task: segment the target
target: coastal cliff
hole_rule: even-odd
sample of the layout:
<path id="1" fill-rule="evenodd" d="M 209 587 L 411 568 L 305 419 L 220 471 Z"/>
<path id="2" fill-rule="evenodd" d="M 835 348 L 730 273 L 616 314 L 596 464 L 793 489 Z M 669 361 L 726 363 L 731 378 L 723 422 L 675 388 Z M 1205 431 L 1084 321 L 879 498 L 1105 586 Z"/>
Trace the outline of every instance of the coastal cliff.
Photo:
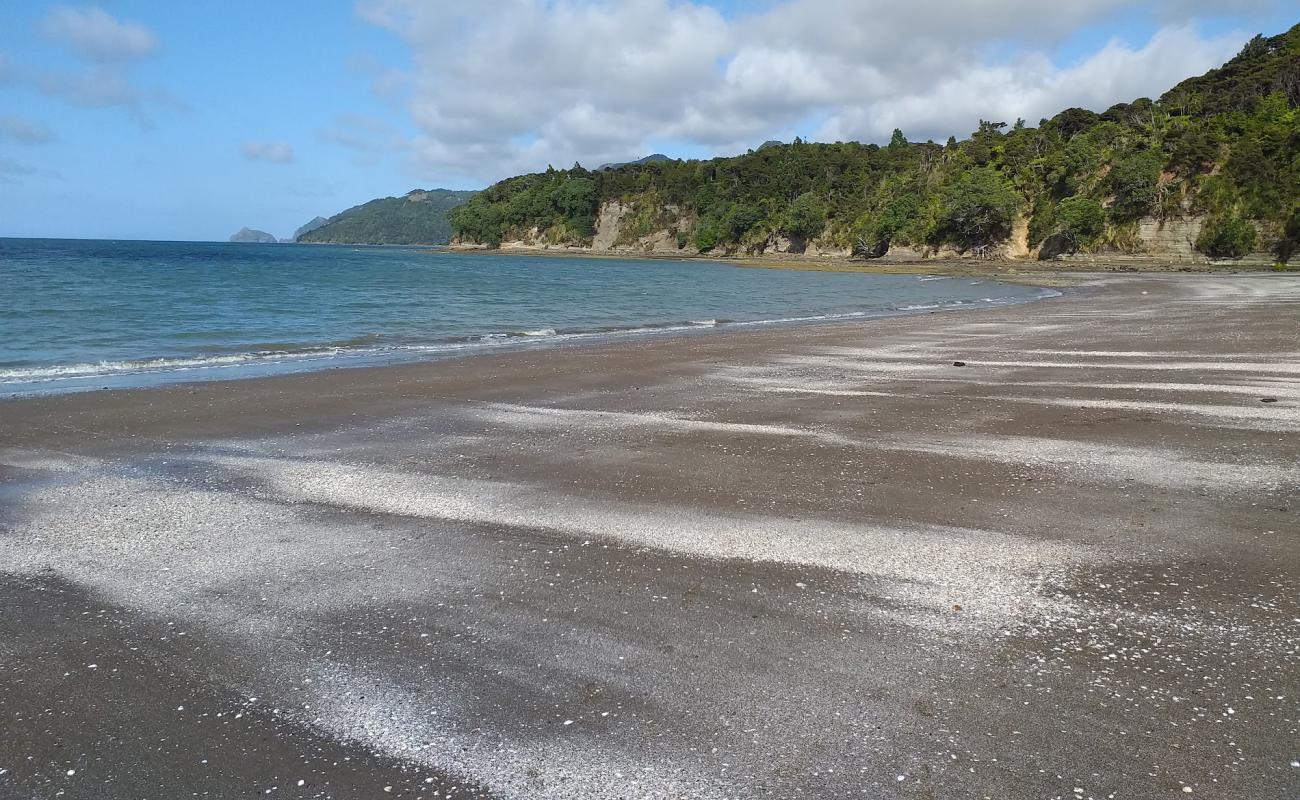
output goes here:
<path id="1" fill-rule="evenodd" d="M 699 161 L 657 159 L 592 171 L 576 166 L 505 179 L 449 213 L 454 246 L 553 249 L 626 254 L 784 256 L 902 260 L 963 257 L 1025 259 L 1154 259 L 1177 262 L 1289 262 L 1300 246 L 1300 25 L 1276 37 L 1256 37 L 1222 67 L 1182 82 L 1156 100 L 1141 98 L 1099 112 L 1073 107 L 1039 123 L 982 121 L 968 139 L 915 143 L 897 130 L 888 144 L 773 142 L 738 156 Z"/>
<path id="2" fill-rule="evenodd" d="M 1029 244 L 1028 236 L 1029 218 L 1021 217 L 1014 220 L 1012 235 L 985 248 L 963 248 L 946 244 L 936 246 L 895 244 L 871 260 L 889 263 L 988 257 L 1005 260 L 1058 260 L 1074 262 L 1144 260 L 1198 264 L 1229 262 L 1252 266 L 1279 262 L 1276 252 L 1262 248 L 1233 257 L 1217 259 L 1198 250 L 1196 243 L 1207 222 L 1205 216 L 1185 215 L 1165 218 L 1145 217 L 1138 219 L 1132 237 L 1121 245 L 1102 245 L 1085 250 L 1079 249 L 1054 252 L 1050 243 Z M 644 231 L 627 224 L 636 220 L 631 205 L 612 200 L 600 207 L 591 241 L 550 240 L 537 227 L 515 232 L 517 238 L 502 241 L 494 248 L 506 251 L 552 251 L 627 256 L 643 255 L 661 257 L 729 256 L 824 259 L 850 259 L 862 257 L 851 249 L 823 239 L 797 242 L 778 234 L 743 247 L 717 247 L 705 252 L 679 235 L 694 223 L 688 215 L 676 216 L 677 224 Z M 485 243 L 454 239 L 451 246 L 461 249 L 489 249 Z M 1292 253 L 1287 261 L 1300 261 L 1300 255 Z M 1266 240 L 1256 227 L 1256 241 Z"/>

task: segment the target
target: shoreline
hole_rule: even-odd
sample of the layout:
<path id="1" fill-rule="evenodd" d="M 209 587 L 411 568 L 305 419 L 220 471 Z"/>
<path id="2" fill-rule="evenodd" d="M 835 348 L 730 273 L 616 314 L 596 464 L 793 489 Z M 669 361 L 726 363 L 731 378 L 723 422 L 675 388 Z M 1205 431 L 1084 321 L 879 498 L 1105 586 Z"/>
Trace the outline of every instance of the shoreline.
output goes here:
<path id="1" fill-rule="evenodd" d="M 1182 261 L 1142 255 L 1108 254 L 1056 260 L 949 258 L 918 259 L 900 258 L 859 259 L 841 255 L 806 255 L 789 253 L 729 254 L 678 252 L 624 248 L 598 251 L 588 247 L 540 247 L 512 243 L 495 249 L 480 245 L 448 244 L 426 251 L 431 254 L 442 252 L 489 256 L 524 255 L 528 256 L 628 260 L 704 261 L 756 268 L 877 274 L 943 274 L 963 277 L 1046 276 L 1065 274 L 1099 275 L 1112 274 L 1165 274 L 1177 272 L 1200 274 L 1273 274 L 1299 271 L 1300 266 L 1289 266 L 1281 270 L 1260 260 L 1202 261 Z"/>
<path id="2" fill-rule="evenodd" d="M 448 359 L 471 358 L 485 354 L 604 344 L 641 338 L 663 339 L 757 328 L 786 328 L 904 316 L 966 311 L 1051 299 L 1075 284 L 1077 279 L 1044 277 L 1031 279 L 990 278 L 997 283 L 1029 285 L 1044 290 L 1040 296 L 980 302 L 959 301 L 929 305 L 812 314 L 745 320 L 667 321 L 623 328 L 498 333 L 474 337 L 457 337 L 396 349 L 342 349 L 326 347 L 279 353 L 224 354 L 204 364 L 201 357 L 141 357 L 130 362 L 132 366 L 109 372 L 95 372 L 91 364 L 57 365 L 45 368 L 52 371 L 49 377 L 24 382 L 0 380 L 0 400 L 119 389 L 142 389 L 158 386 L 249 379 L 344 369 L 360 369 L 436 362 Z M 711 262 L 726 266 L 746 266 L 728 262 Z M 72 372 L 85 367 L 84 375 Z"/>

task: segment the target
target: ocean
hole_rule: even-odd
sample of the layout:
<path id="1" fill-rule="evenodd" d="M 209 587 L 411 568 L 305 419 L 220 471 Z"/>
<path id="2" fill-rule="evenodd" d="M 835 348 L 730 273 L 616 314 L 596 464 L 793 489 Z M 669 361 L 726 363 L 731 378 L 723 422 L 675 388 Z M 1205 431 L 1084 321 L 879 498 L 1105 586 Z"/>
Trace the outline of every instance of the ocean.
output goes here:
<path id="1" fill-rule="evenodd" d="M 537 347 L 604 337 L 651 336 L 743 326 L 788 324 L 1025 301 L 1052 294 L 1049 290 L 973 279 L 755 269 L 708 261 L 637 260 L 466 253 L 420 248 L 25 239 L 0 239 L 0 394 L 32 394 L 248 376 L 416 360 L 500 347 Z"/>

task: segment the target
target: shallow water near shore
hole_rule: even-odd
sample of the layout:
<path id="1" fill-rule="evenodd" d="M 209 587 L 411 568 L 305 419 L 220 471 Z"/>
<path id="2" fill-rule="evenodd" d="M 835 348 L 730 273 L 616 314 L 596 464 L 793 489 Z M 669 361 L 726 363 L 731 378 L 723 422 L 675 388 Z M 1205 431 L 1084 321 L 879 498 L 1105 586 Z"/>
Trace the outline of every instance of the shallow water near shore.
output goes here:
<path id="1" fill-rule="evenodd" d="M 520 255 L 478 255 L 414 248 L 0 239 L 0 279 L 7 300 L 0 321 L 0 393 L 27 394 L 227 378 L 415 360 L 487 348 L 534 346 L 566 341 L 708 330 L 717 327 L 807 322 L 1021 302 L 1055 294 L 1051 290 L 966 278 L 750 270 L 710 261 L 616 260 Z"/>

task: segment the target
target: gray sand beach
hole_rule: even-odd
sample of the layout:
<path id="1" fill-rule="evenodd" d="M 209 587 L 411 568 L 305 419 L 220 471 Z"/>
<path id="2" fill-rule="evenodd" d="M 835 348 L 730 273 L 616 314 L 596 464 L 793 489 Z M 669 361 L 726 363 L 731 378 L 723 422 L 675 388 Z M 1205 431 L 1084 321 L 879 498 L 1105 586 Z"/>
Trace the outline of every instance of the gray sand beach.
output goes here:
<path id="1" fill-rule="evenodd" d="M 0 798 L 445 798 L 1280 798 L 1300 795 L 1300 278 L 1293 275 L 1090 275 L 1060 298 L 993 309 L 496 353 L 422 364 L 7 400 L 0 412 Z"/>

